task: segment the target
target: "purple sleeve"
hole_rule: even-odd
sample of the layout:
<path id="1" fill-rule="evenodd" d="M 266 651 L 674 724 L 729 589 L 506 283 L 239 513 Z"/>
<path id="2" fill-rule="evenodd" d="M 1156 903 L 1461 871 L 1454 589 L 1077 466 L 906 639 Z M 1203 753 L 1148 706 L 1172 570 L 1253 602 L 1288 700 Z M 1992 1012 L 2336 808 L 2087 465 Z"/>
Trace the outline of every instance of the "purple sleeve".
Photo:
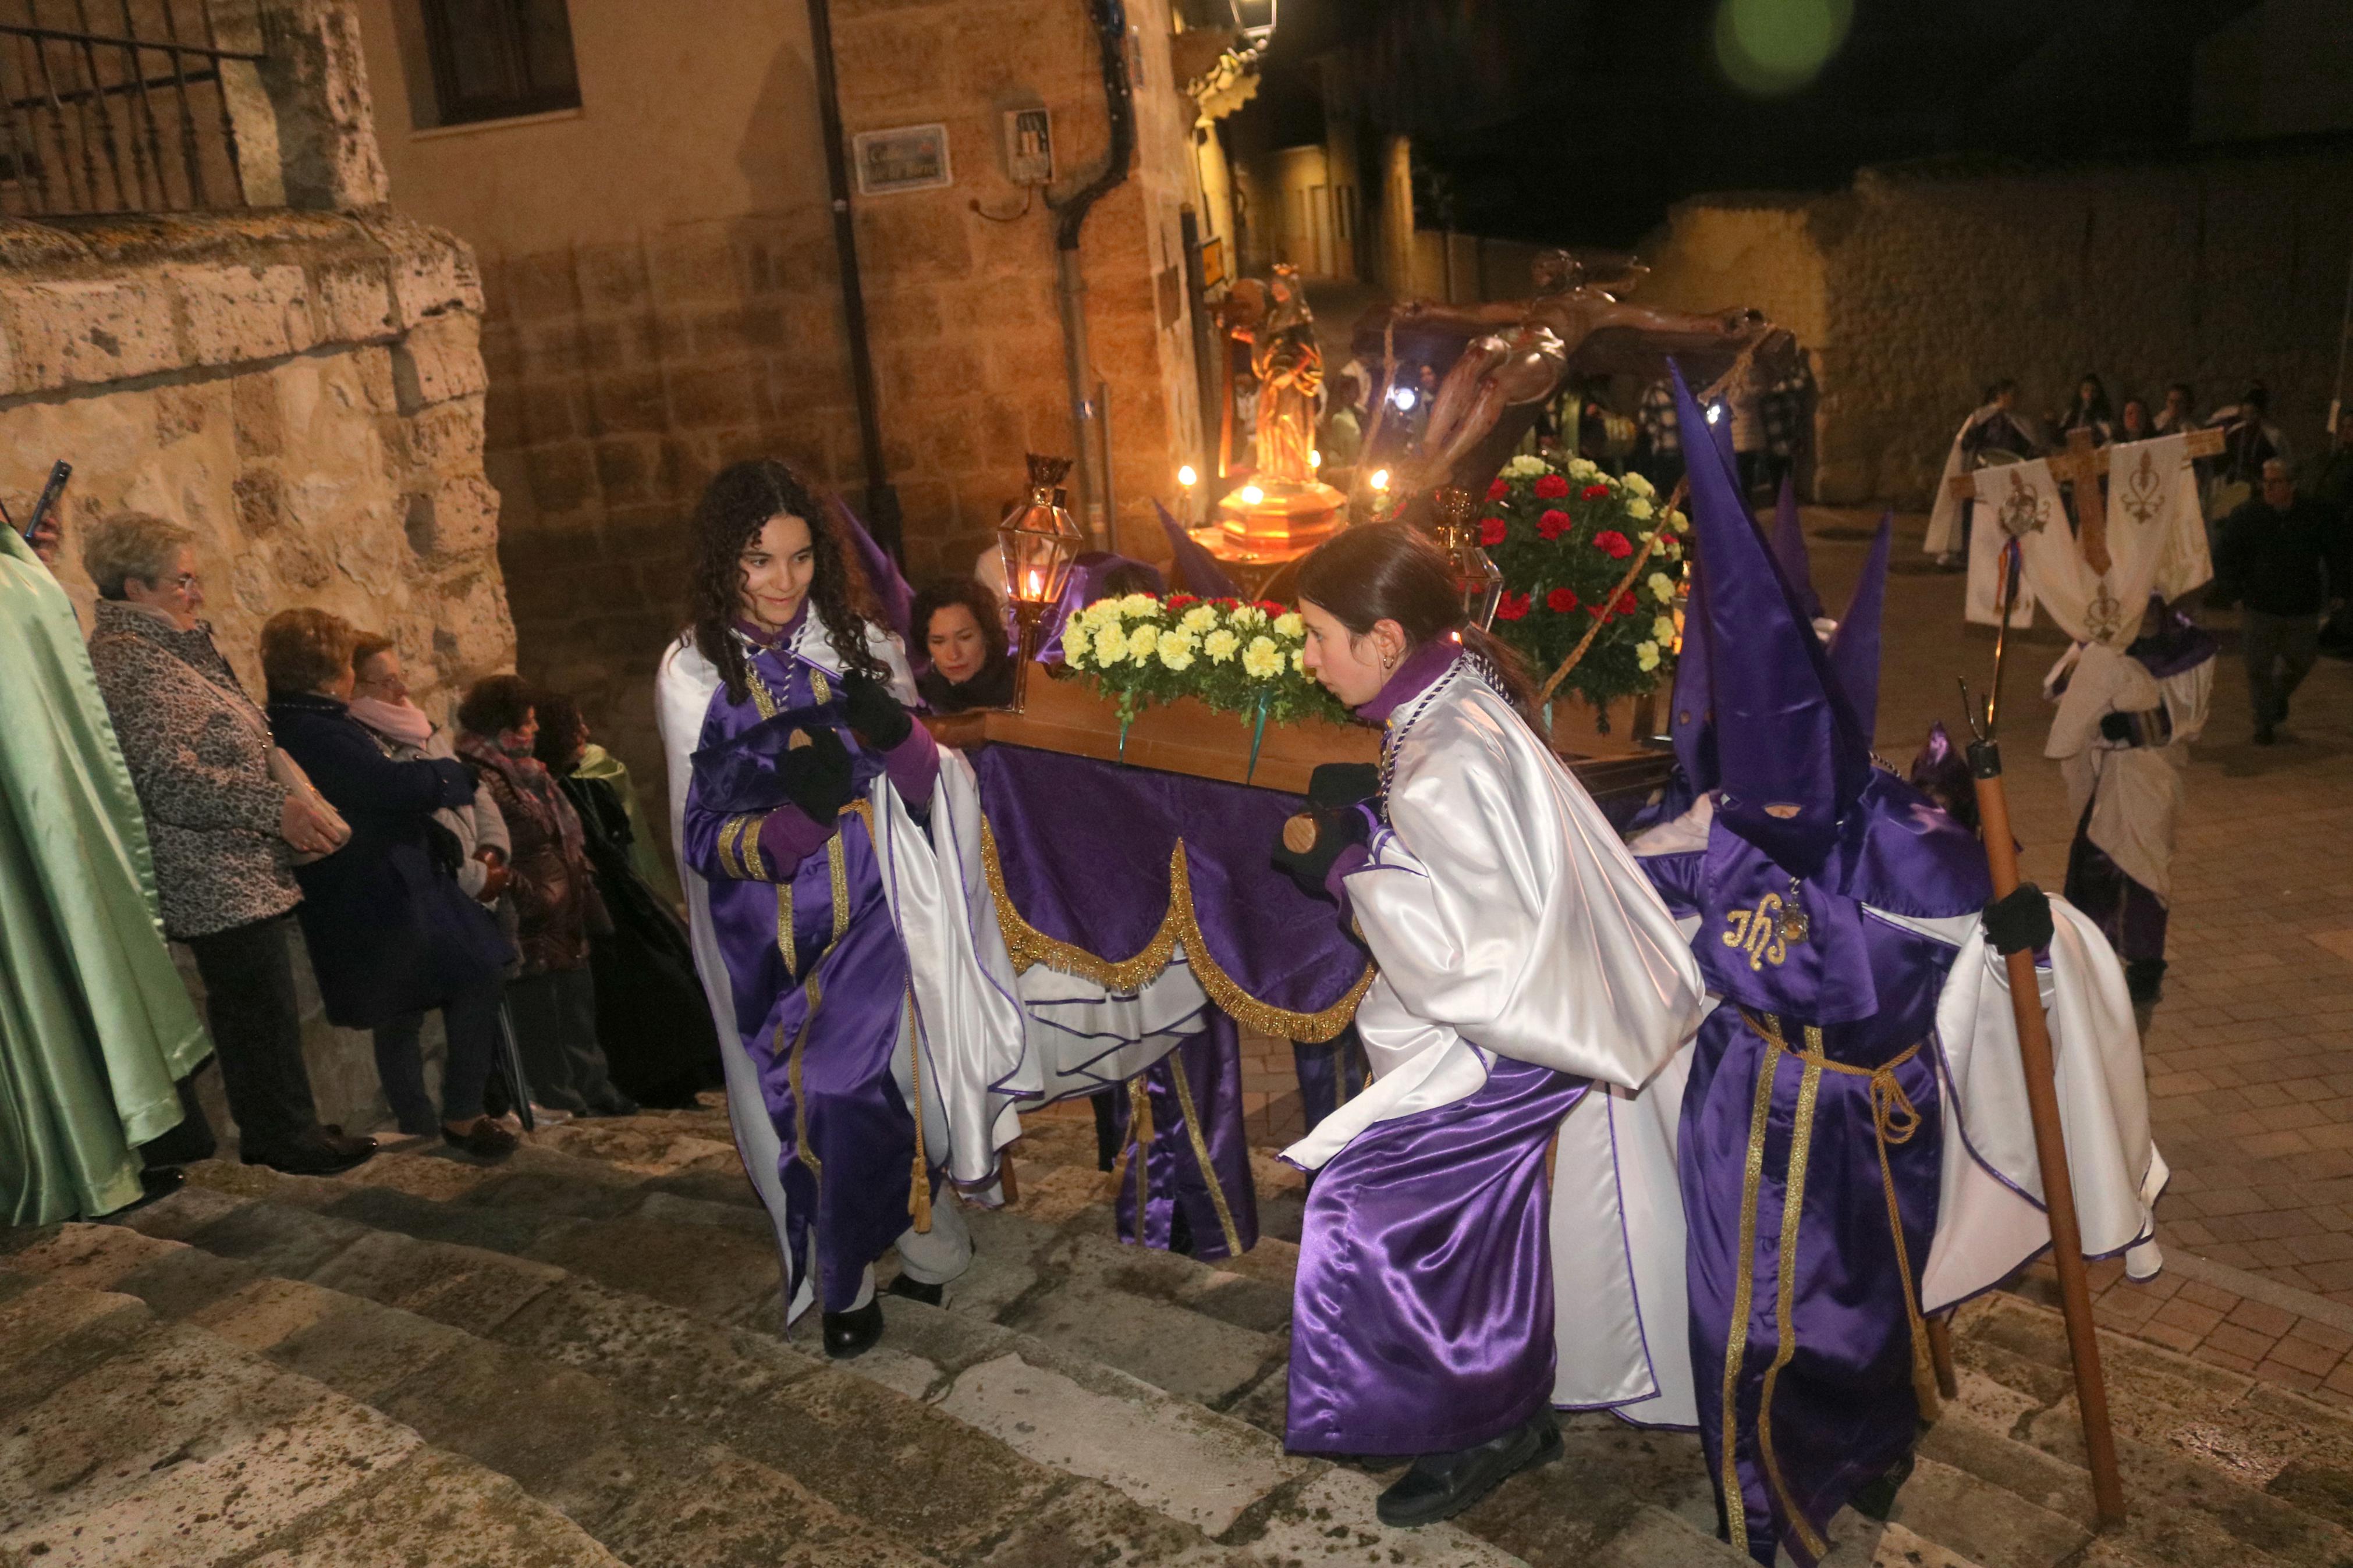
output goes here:
<path id="1" fill-rule="evenodd" d="M 818 849 L 834 832 L 833 826 L 818 823 L 797 806 L 788 805 L 771 810 L 762 820 L 758 837 L 759 850 L 768 881 L 788 880 L 803 860 Z"/>
<path id="2" fill-rule="evenodd" d="M 937 747 L 927 728 L 922 722 L 913 723 L 907 737 L 883 755 L 884 765 L 894 788 L 906 805 L 920 810 L 928 806 L 937 777 L 939 763 Z"/>
<path id="3" fill-rule="evenodd" d="M 1351 843 L 1340 850 L 1328 868 L 1324 880 L 1325 889 L 1337 906 L 1344 920 L 1350 915 L 1350 908 L 1345 887 L 1345 879 L 1370 863 L 1372 855 L 1365 845 Z"/>

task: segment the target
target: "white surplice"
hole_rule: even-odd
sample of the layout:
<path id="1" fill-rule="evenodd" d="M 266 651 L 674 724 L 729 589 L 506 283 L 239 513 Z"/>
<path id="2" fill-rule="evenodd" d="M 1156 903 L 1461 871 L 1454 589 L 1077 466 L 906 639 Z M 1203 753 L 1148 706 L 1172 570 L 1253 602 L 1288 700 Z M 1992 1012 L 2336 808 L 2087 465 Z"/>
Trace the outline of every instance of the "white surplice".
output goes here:
<path id="1" fill-rule="evenodd" d="M 2051 1242 L 2004 960 L 1987 942 L 1978 915 L 1924 921 L 1862 906 L 1863 914 L 1957 948 L 1937 1001 L 1936 1041 L 1943 1143 L 1937 1224 L 1919 1296 L 1923 1311 L 1935 1312 L 1993 1288 Z M 2124 1256 L 2132 1278 L 2148 1278 L 2163 1264 L 2154 1238 L 2154 1204 L 2169 1173 L 2149 1134 L 2142 1051 L 2119 963 L 2094 925 L 2063 899 L 2051 899 L 2055 928 L 2048 967 L 2037 970 L 2056 1065 L 2054 1074 L 2085 1257 Z M 1617 1415 L 1649 1425 L 1691 1426 L 1697 1420 L 1687 1335 L 1658 1333 L 1659 1323 L 1686 1324 L 1689 1315 L 1683 1263 L 1685 1232 L 1676 1152 L 1683 1096 L 1695 1045 L 1688 1042 L 1641 1092 L 1608 1099 L 1618 1185 L 1661 1391 L 1657 1398 L 1618 1406 Z M 1714 804 L 1704 795 L 1685 816 L 1636 838 L 1636 856 L 1704 848 Z M 1607 1310 L 1609 1302 L 1562 1298 L 1563 1311 Z"/>
<path id="2" fill-rule="evenodd" d="M 1703 1000 L 1700 974 L 1685 937 L 1599 808 L 1552 752 L 1464 660 L 1458 660 L 1430 689 L 1390 717 L 1394 752 L 1388 802 L 1389 826 L 1374 836 L 1370 862 L 1345 879 L 1349 906 L 1380 970 L 1356 1016 L 1375 1080 L 1282 1153 L 1293 1164 L 1317 1169 L 1368 1127 L 1461 1100 L 1480 1089 L 1497 1054 L 1630 1089 L 1651 1080 L 1695 1025 Z M 1607 1405 L 1651 1395 L 1662 1384 L 1651 1352 L 1686 1333 L 1681 1315 L 1643 1320 L 1650 1267 L 1634 1259 L 1615 1173 L 1610 1095 L 1588 1091 L 1561 1122 L 1551 1216 L 1558 1356 L 1555 1405 Z"/>
<path id="3" fill-rule="evenodd" d="M 919 1051 L 925 1152 L 960 1186 L 988 1202 L 997 1151 L 1019 1136 L 1017 1100 L 1036 1097 L 1039 1069 L 1029 1055 L 1012 968 L 983 869 L 977 781 L 962 753 L 941 746 L 928 834 L 900 800 L 885 773 L 871 785 L 877 857 L 888 906 L 909 955 L 914 1006 L 899 1041 L 893 1073 L 905 1093 Z M 659 667 L 654 697 L 669 773 L 670 828 L 687 902 L 692 951 L 722 1043 L 731 1121 L 738 1150 L 773 1221 L 780 1249 L 786 1250 L 786 1199 L 777 1170 L 782 1149 L 734 1015 L 728 972 L 711 923 L 708 886 L 682 853 L 683 814 L 702 726 L 720 681 L 715 668 L 685 636 L 670 646 Z M 792 654 L 839 679 L 844 665 L 814 615 L 805 618 L 792 643 Z M 912 674 L 895 636 L 870 626 L 870 650 L 886 665 L 892 694 L 904 704 L 916 700 Z M 811 1274 L 805 1271 L 801 1297 L 787 1308 L 795 1315 L 806 1306 Z"/>

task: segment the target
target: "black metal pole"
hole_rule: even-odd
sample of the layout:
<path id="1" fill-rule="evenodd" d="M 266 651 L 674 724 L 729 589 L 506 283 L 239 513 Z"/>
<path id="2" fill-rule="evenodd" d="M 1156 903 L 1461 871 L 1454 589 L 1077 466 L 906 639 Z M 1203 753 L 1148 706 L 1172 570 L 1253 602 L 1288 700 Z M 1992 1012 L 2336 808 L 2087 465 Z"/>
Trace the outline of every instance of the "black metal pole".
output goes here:
<path id="1" fill-rule="evenodd" d="M 884 550 L 903 563 L 902 527 L 898 498 L 887 477 L 866 310 L 863 300 L 850 202 L 850 184 L 830 28 L 829 0 L 807 0 L 822 135 L 825 147 L 843 310 L 867 483 L 863 520 L 871 534 Z"/>

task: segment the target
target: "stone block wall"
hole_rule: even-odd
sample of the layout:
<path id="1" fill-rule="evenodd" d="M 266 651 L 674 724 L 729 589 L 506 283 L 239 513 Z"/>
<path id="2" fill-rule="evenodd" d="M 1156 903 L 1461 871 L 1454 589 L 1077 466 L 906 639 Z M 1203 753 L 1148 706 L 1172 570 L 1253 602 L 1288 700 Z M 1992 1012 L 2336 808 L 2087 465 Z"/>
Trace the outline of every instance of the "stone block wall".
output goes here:
<path id="1" fill-rule="evenodd" d="M 2026 410 L 2043 416 L 2063 409 L 2081 374 L 2098 373 L 2117 402 L 2128 392 L 2159 399 L 2168 381 L 2190 381 L 2202 410 L 2235 401 L 2253 378 L 2267 384 L 2274 413 L 2302 453 L 2322 449 L 2353 239 L 2353 137 L 2252 145 L 2160 163 L 2027 170 L 1915 165 L 1863 171 L 1849 191 L 1819 197 L 1703 196 L 1675 209 L 1639 300 L 1681 309 L 1755 303 L 1787 321 L 1813 350 L 1820 392 L 1816 500 L 1926 507 L 1955 431 L 1990 380 L 2015 375 Z"/>
<path id="2" fill-rule="evenodd" d="M 79 561 L 81 534 L 93 521 L 124 509 L 155 512 L 193 528 L 215 637 L 250 690 L 261 694 L 258 630 L 280 608 L 315 605 L 396 638 L 420 702 L 439 716 L 471 679 L 512 666 L 515 644 L 495 550 L 498 500 L 482 470 L 484 371 L 474 343 L 482 302 L 470 252 L 448 235 L 379 211 L 363 215 L 290 211 L 0 224 L 0 487 L 21 519 L 58 457 L 73 462 L 59 574 L 88 624 L 92 590 Z M 326 1026 L 304 966 L 306 1049 L 323 1118 L 360 1128 L 375 1124 L 383 1106 L 366 1039 Z M 227 1131 L 215 1075 L 206 1074 L 217 1126 Z"/>

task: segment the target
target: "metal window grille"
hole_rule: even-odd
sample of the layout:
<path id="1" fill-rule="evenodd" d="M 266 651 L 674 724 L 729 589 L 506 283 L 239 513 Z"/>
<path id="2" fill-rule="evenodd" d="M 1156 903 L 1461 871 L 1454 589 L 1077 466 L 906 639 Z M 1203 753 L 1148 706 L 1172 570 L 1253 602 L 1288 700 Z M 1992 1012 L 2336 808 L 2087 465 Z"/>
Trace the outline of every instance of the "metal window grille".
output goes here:
<path id="1" fill-rule="evenodd" d="M 259 62 L 261 53 L 221 47 L 211 0 L 0 0 L 0 210 L 16 216 L 175 211 L 246 206 L 247 203 L 223 71 Z"/>

